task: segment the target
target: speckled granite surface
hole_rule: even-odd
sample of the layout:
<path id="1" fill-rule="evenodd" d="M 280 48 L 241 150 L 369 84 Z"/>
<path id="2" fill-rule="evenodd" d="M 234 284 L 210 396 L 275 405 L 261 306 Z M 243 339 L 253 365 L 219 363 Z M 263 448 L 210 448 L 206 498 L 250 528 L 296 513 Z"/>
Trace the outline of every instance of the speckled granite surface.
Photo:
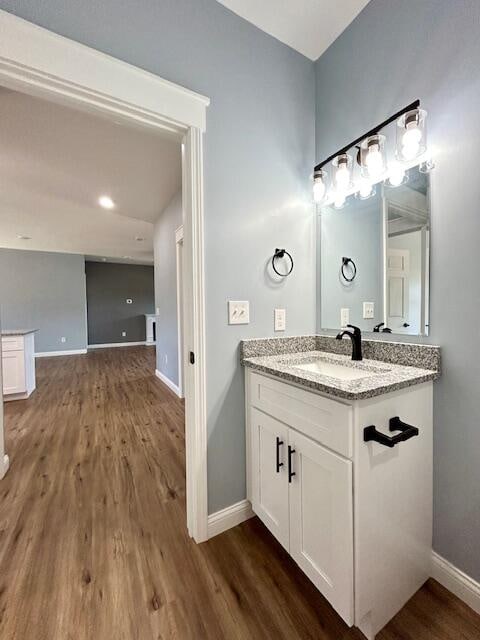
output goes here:
<path id="1" fill-rule="evenodd" d="M 2 329 L 1 331 L 1 335 L 4 336 L 21 336 L 38 331 L 37 329 Z"/>
<path id="2" fill-rule="evenodd" d="M 434 370 L 424 369 L 417 366 L 405 366 L 377 360 L 365 359 L 359 362 L 353 362 L 349 356 L 314 350 L 287 354 L 251 357 L 243 360 L 244 365 L 258 371 L 272 375 L 285 381 L 301 385 L 337 397 L 352 400 L 369 398 L 435 379 L 439 377 L 440 373 Z M 319 360 L 329 364 L 345 366 L 364 376 L 349 380 L 344 380 L 321 373 L 299 369 L 298 365 L 310 364 Z"/>
<path id="3" fill-rule="evenodd" d="M 351 355 L 351 344 L 350 339 L 336 340 L 335 336 L 323 335 L 312 336 L 303 336 L 245 340 L 240 342 L 240 358 L 242 362 L 247 358 L 304 352 L 309 351 L 320 351 L 345 355 Z M 440 347 L 436 346 L 366 339 L 362 339 L 363 358 L 368 359 L 421 368 L 441 372 L 441 356 Z"/>
<path id="4" fill-rule="evenodd" d="M 360 362 L 352 362 L 351 357 L 351 343 L 348 339 L 336 340 L 335 336 L 319 335 L 245 340 L 240 343 L 241 364 L 288 381 L 342 398 L 353 400 L 371 397 L 438 378 L 441 370 L 441 357 L 440 348 L 436 346 L 376 340 L 362 340 L 363 355 L 364 359 Z M 346 366 L 365 372 L 365 376 L 351 380 L 342 380 L 312 371 L 299 370 L 295 365 L 311 363 L 319 359 L 334 364 Z"/>

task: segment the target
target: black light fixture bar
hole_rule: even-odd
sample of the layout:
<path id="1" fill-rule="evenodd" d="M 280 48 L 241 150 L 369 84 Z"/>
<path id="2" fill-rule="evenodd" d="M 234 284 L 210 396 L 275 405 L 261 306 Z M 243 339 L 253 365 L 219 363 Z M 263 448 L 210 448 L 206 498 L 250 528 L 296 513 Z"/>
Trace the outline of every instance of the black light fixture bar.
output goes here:
<path id="1" fill-rule="evenodd" d="M 396 120 L 401 116 L 409 111 L 420 108 L 420 100 L 418 99 L 400 110 L 378 125 L 369 131 L 359 137 L 318 164 L 314 167 L 314 171 L 318 171 L 330 162 L 336 157 L 345 153 L 351 148 L 361 142 L 366 138 L 379 133 L 379 131 L 392 122 Z"/>

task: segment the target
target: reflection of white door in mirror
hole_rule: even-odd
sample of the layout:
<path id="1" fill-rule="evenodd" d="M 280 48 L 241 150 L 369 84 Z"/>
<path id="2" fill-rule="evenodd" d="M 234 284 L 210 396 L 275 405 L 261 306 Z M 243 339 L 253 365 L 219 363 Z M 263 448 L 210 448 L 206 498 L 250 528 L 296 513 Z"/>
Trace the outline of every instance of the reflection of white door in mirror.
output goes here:
<path id="1" fill-rule="evenodd" d="M 387 326 L 391 328 L 394 333 L 409 333 L 409 320 L 408 316 L 409 308 L 409 270 L 410 254 L 409 250 L 388 248 L 387 253 Z"/>

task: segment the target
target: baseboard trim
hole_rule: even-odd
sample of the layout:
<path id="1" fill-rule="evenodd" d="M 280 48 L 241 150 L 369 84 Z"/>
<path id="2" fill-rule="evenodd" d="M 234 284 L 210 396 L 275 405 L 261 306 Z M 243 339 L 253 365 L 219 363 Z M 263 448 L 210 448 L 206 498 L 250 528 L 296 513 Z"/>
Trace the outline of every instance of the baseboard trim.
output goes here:
<path id="1" fill-rule="evenodd" d="M 112 348 L 122 347 L 141 346 L 145 346 L 147 343 L 144 341 L 140 341 L 138 342 L 124 342 L 116 343 L 94 344 L 89 344 L 87 348 L 89 349 Z"/>
<path id="2" fill-rule="evenodd" d="M 475 580 L 457 568 L 434 551 L 432 553 L 432 577 L 447 589 L 469 606 L 476 612 L 480 614 L 480 583 Z"/>
<path id="3" fill-rule="evenodd" d="M 156 368 L 155 373 L 156 377 L 158 378 L 171 390 L 180 398 L 182 397 L 180 391 L 179 387 L 160 371 Z"/>
<path id="4" fill-rule="evenodd" d="M 88 349 L 79 349 L 77 350 L 65 350 L 61 351 L 39 352 L 35 353 L 35 358 L 50 357 L 64 356 L 75 355 L 86 354 Z"/>
<path id="5" fill-rule="evenodd" d="M 3 461 L 0 465 L 0 481 L 5 476 L 9 468 L 9 457 L 6 453 L 3 457 Z"/>
<path id="6" fill-rule="evenodd" d="M 248 500 L 244 499 L 228 507 L 214 513 L 208 516 L 208 538 L 211 538 L 247 520 L 255 515 Z"/>

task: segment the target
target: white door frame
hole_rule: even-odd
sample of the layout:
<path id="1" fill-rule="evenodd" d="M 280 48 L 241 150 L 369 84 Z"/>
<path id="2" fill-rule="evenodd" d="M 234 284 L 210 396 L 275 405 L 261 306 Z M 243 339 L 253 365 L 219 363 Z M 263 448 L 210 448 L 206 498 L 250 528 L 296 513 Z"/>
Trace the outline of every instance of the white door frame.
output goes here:
<path id="1" fill-rule="evenodd" d="M 183 319 L 184 315 L 183 298 L 183 272 L 184 268 L 183 263 L 183 250 L 184 230 L 183 224 L 175 230 L 176 254 L 176 282 L 177 304 L 177 326 L 178 360 L 178 383 L 179 397 L 184 398 L 184 356 L 185 352 L 184 343 L 184 324 Z"/>
<path id="2" fill-rule="evenodd" d="M 184 290 L 185 312 L 185 353 L 194 353 L 194 366 L 189 365 L 185 371 L 186 412 L 187 508 L 187 525 L 190 534 L 198 543 L 207 539 L 207 445 L 205 363 L 203 189 L 203 136 L 206 126 L 206 109 L 209 104 L 209 99 L 150 73 L 30 23 L 4 11 L 0 11 L 0 85 L 32 95 L 108 117 L 164 132 L 183 143 Z M 3 447 L 3 429 L 0 439 Z"/>

